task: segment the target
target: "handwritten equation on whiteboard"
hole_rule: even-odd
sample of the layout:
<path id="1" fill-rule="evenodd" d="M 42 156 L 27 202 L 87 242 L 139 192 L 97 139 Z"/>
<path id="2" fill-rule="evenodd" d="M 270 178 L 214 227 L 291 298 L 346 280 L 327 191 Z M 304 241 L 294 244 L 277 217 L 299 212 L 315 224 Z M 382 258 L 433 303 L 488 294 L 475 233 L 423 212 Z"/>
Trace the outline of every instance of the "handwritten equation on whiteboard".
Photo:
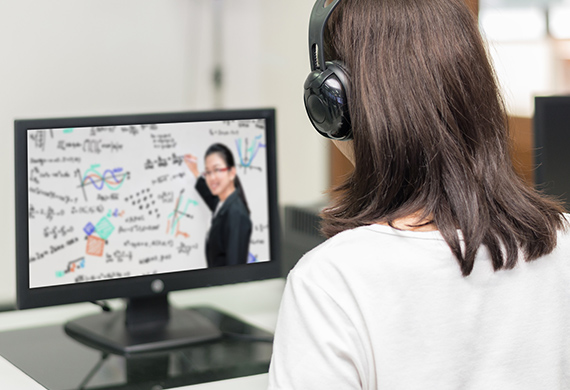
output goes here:
<path id="1" fill-rule="evenodd" d="M 264 120 L 241 120 L 210 122 L 180 123 L 32 130 L 28 130 L 28 199 L 30 288 L 125 277 L 192 270 L 206 267 L 205 242 L 212 215 L 194 188 L 196 179 L 183 161 L 183 156 L 189 153 L 199 157 L 198 168 L 204 170 L 204 153 L 212 143 L 223 143 L 233 152 L 238 174 L 249 204 L 253 226 L 248 262 L 269 261 L 268 208 L 265 127 Z"/>

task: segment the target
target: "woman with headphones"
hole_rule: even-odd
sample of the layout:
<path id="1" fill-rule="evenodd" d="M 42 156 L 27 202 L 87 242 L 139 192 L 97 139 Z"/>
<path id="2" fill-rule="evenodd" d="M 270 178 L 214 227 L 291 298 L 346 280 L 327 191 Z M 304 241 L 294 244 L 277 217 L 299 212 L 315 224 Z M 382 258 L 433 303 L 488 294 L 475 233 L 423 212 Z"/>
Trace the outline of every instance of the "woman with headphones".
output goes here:
<path id="1" fill-rule="evenodd" d="M 323 211 L 322 232 L 330 239 L 304 256 L 289 274 L 280 309 L 269 376 L 269 389 L 392 389 L 511 389 L 570 389 L 570 237 L 561 205 L 540 195 L 514 173 L 509 154 L 509 136 L 504 105 L 474 17 L 461 0 L 317 0 L 311 15 L 309 45 L 312 71 L 305 83 L 305 102 L 309 118 L 320 133 L 332 140 L 354 165 L 354 170 L 342 185 L 333 190 L 333 204 Z"/>
<path id="2" fill-rule="evenodd" d="M 195 188 L 209 208 L 213 213 L 211 225 L 206 237 L 206 256 L 208 267 L 243 264 L 247 263 L 249 252 L 249 243 L 252 230 L 252 224 L 250 218 L 250 213 L 242 186 L 237 175 L 233 154 L 225 145 L 217 143 L 210 146 L 205 153 L 205 172 L 201 175 L 198 169 L 197 158 L 191 154 L 185 155 L 184 160 L 190 170 L 197 179 Z"/>

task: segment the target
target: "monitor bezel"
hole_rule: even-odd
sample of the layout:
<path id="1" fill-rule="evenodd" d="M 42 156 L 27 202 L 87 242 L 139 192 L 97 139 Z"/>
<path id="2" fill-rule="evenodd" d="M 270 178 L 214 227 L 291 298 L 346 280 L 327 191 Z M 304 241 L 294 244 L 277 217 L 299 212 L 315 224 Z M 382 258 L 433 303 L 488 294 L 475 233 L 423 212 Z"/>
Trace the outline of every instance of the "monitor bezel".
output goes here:
<path id="1" fill-rule="evenodd" d="M 259 109 L 195 111 L 101 116 L 29 119 L 18 119 L 14 121 L 15 168 L 15 216 L 16 258 L 16 301 L 19 309 L 51 306 L 97 300 L 120 298 L 136 298 L 182 290 L 276 278 L 280 277 L 280 229 L 277 188 L 275 108 L 261 108 Z M 266 119 L 266 140 L 270 261 L 252 264 L 212 268 L 123 278 L 44 287 L 29 288 L 29 242 L 28 229 L 29 225 L 28 204 L 28 157 L 27 130 L 76 127 L 135 125 L 157 123 L 193 122 L 234 120 Z M 162 291 L 153 291 L 152 284 L 157 279 L 162 280 L 164 287 Z"/>

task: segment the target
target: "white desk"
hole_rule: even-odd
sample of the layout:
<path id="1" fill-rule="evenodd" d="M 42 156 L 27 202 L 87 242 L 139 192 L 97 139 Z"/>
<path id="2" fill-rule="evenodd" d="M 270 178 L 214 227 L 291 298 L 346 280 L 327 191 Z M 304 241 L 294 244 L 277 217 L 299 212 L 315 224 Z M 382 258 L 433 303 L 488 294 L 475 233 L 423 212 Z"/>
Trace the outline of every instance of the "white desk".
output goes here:
<path id="1" fill-rule="evenodd" d="M 245 321 L 260 328 L 273 332 L 275 328 L 278 309 L 284 286 L 284 279 L 274 279 L 265 281 L 255 282 L 178 292 L 169 294 L 171 305 L 179 307 L 202 306 L 212 306 L 240 318 Z M 62 324 L 66 321 L 80 316 L 100 312 L 99 308 L 92 304 L 84 303 L 56 307 L 0 313 L 0 331 L 4 331 L 49 325 Z M 198 390 L 248 390 L 267 389 L 267 374 L 258 375 L 216 382 L 181 387 L 177 389 Z M 0 356 L 0 389 L 46 390 L 45 388 Z M 108 302 L 114 307 L 119 307 L 123 304 L 119 299 Z"/>

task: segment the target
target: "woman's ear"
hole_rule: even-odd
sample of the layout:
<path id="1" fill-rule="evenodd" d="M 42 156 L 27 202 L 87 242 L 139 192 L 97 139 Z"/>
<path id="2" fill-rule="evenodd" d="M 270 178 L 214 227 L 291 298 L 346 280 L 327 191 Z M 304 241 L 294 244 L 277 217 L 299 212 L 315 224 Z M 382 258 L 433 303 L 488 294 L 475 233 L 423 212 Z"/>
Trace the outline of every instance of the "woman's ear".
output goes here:
<path id="1" fill-rule="evenodd" d="M 230 175 L 230 179 L 233 181 L 235 178 L 237 174 L 237 170 L 235 166 L 233 167 L 231 167 L 229 171 Z"/>

